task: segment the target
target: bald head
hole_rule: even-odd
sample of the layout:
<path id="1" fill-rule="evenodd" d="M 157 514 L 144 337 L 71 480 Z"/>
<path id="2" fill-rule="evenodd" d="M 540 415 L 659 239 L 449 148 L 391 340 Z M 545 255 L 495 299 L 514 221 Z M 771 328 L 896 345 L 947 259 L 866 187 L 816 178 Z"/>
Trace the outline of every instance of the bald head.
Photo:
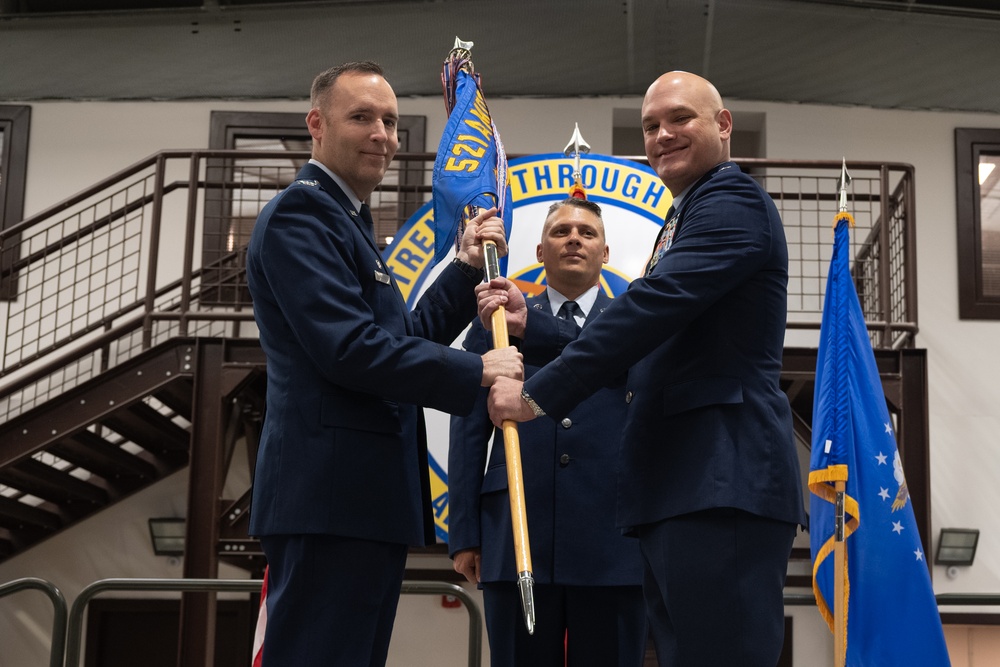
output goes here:
<path id="1" fill-rule="evenodd" d="M 648 88 L 644 99 L 643 108 L 652 97 L 663 94 L 683 95 L 690 103 L 700 105 L 714 113 L 723 110 L 723 104 L 721 95 L 712 83 L 700 76 L 684 71 L 671 71 L 660 76 Z"/>
<path id="2" fill-rule="evenodd" d="M 730 138 L 732 130 L 732 114 L 723 107 L 722 99 L 717 89 L 706 79 L 688 72 L 674 71 L 662 75 L 648 87 L 642 106 L 642 127 L 647 158 L 651 165 L 674 196 L 697 180 L 714 166 L 730 159 Z"/>

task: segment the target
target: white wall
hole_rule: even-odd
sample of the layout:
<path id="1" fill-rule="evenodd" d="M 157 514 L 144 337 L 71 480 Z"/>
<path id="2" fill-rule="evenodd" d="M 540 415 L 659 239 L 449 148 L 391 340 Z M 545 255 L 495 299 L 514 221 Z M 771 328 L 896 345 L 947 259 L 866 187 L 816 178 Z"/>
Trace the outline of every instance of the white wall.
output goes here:
<path id="1" fill-rule="evenodd" d="M 1000 360 L 1000 322 L 974 322 L 958 320 L 955 177 L 953 132 L 956 127 L 1000 127 L 1000 115 L 894 111 L 726 100 L 733 111 L 765 114 L 767 158 L 896 161 L 915 165 L 919 308 L 918 346 L 929 351 L 933 537 L 941 526 L 980 528 L 981 538 L 975 564 L 950 580 L 941 568 L 934 568 L 935 592 L 1000 592 L 1000 491 L 994 481 L 1000 478 Z M 165 103 L 33 102 L 25 214 L 30 215 L 162 148 L 206 148 L 211 110 L 306 111 L 304 101 Z M 144 518 L 184 507 L 184 474 L 179 474 L 134 497 L 129 504 L 114 508 L 1 565 L 0 583 L 27 575 L 50 579 L 71 598 L 86 584 L 98 578 L 125 576 L 180 576 L 180 569 L 150 555 Z M 595 98 L 587 99 L 490 99 L 490 106 L 509 153 L 561 152 L 576 121 L 595 153 L 610 153 L 613 108 L 640 106 L 638 98 Z M 413 597 L 402 604 L 391 664 L 421 667 L 422 654 L 434 665 L 465 664 L 464 610 L 442 610 L 438 600 Z M 51 622 L 44 604 L 30 599 L 35 593 L 21 593 L 0 603 L 0 666 L 43 665 L 43 641 L 35 636 Z M 829 643 L 813 609 L 795 609 L 797 665 L 821 665 Z M 433 150 L 445 122 L 441 98 L 401 98 L 400 112 L 428 116 L 428 149 Z M 446 658 L 440 642 L 455 642 Z"/>

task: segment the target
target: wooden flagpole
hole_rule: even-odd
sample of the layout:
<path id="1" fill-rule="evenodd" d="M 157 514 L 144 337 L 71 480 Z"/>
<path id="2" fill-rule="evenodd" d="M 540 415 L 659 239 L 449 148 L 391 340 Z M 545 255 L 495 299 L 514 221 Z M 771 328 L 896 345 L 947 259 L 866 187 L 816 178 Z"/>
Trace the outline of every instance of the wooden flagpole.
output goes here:
<path id="1" fill-rule="evenodd" d="M 504 420 L 502 426 L 508 483 L 508 488 L 518 581 L 525 624 L 529 634 L 533 634 L 535 621 L 533 593 L 533 576 L 529 537 L 528 532 L 519 436 L 516 422 L 512 420 Z M 509 337 L 504 308 L 500 306 L 492 315 L 492 336 L 494 349 L 509 346 Z M 486 257 L 486 277 L 488 281 L 500 276 L 496 244 L 486 241 L 483 246 Z"/>
<path id="2" fill-rule="evenodd" d="M 845 490 L 845 481 L 835 481 L 836 501 L 834 559 L 834 667 L 845 667 L 847 634 L 846 633 L 846 592 L 847 578 L 846 547 L 844 530 L 845 524 L 845 510 L 844 506 Z"/>

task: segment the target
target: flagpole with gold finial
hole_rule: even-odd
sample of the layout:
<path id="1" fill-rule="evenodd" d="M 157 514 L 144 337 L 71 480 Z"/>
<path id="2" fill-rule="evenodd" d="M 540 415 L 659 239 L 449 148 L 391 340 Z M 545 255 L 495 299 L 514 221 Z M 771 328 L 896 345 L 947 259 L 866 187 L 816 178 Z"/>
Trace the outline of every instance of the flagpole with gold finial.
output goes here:
<path id="1" fill-rule="evenodd" d="M 525 625 L 529 635 L 534 633 L 535 615 L 533 588 L 534 582 L 528 528 L 519 438 L 517 423 L 512 420 L 505 420 L 502 425 L 515 556 L 518 586 L 522 603 L 522 609 Z M 445 72 L 461 70 L 475 77 L 471 54 L 474 42 L 461 40 L 456 36 L 453 48 L 445 62 Z M 501 306 L 492 314 L 492 336 L 494 349 L 509 346 L 509 336 L 505 316 L 505 309 Z M 500 277 L 498 250 L 495 244 L 487 241 L 483 246 L 485 257 L 485 270 L 487 282 Z M 449 88 L 447 73 L 443 78 L 446 106 L 450 115 L 454 101 L 454 90 Z M 478 206 L 469 206 L 464 216 L 463 225 L 478 213 Z M 498 182 L 498 192 L 502 192 L 504 184 Z M 506 180 L 506 173 L 501 177 Z"/>
<path id="2" fill-rule="evenodd" d="M 847 557 L 845 537 L 845 504 L 846 480 L 836 480 L 835 485 L 835 510 L 834 561 L 833 565 L 834 575 L 834 667 L 844 667 L 846 660 L 847 632 Z M 846 168 L 846 159 L 842 159 L 842 174 L 838 182 L 839 195 L 838 202 L 838 212 L 833 222 L 834 231 L 841 220 L 846 220 L 850 226 L 854 227 L 854 220 L 847 208 L 847 189 L 851 180 Z"/>

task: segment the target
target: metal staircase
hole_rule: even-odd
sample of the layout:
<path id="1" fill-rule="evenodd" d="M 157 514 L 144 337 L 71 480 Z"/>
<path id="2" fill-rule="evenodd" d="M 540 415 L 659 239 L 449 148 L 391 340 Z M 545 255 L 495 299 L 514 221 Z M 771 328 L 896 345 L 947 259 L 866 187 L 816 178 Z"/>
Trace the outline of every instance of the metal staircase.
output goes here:
<path id="1" fill-rule="evenodd" d="M 0 498 L 0 559 L 18 553 L 62 529 L 183 468 L 191 462 L 191 427 L 194 410 L 195 388 L 201 370 L 194 360 L 208 341 L 174 337 L 0 425 L 4 464 L 0 469 L 0 483 L 23 495 Z M 220 341 L 230 362 L 212 371 L 245 376 L 247 382 L 232 399 L 238 410 L 222 451 L 236 447 L 236 437 L 257 429 L 263 409 L 262 381 L 264 361 L 259 348 L 250 341 L 224 341 Z M 233 543 L 220 544 L 219 551 L 253 572 L 262 567 L 244 560 L 259 551 L 247 551 L 245 527 L 241 536 L 229 532 L 228 539 L 241 541 L 242 549 Z M 245 511 L 238 500 L 222 501 L 231 516 Z M 219 515 L 220 526 L 234 523 Z"/>
<path id="2" fill-rule="evenodd" d="M 7 531 L 0 538 L 0 557 L 6 557 L 28 547 L 68 525 L 86 517 L 189 464 L 189 436 L 185 426 L 173 419 L 190 423 L 192 372 L 181 370 L 180 357 L 184 348 L 172 341 L 155 348 L 1 425 L 0 438 L 4 443 L 4 459 L 10 462 L 0 470 L 0 483 L 45 502 L 32 507 L 23 501 L 6 498 L 0 501 L 0 523 Z M 162 414 L 150 405 L 154 401 L 170 406 L 172 415 Z"/>
<path id="3" fill-rule="evenodd" d="M 219 492 L 233 448 L 242 442 L 254 444 L 263 410 L 264 359 L 256 340 L 242 279 L 241 252 L 204 252 L 200 263 L 192 251 L 197 231 L 207 218 L 195 204 L 211 200 L 214 212 L 242 204 L 233 195 L 245 182 L 207 183 L 210 155 L 168 151 L 142 161 L 62 203 L 0 233 L 0 294 L 7 302 L 0 377 L 0 561 L 199 460 L 199 445 L 213 452 L 208 470 L 192 470 L 192 480 L 211 479 L 208 488 Z M 206 551 L 202 576 L 214 575 L 218 554 L 258 574 L 264 563 L 232 517 L 246 512 L 247 499 L 204 498 L 192 492 L 188 498 L 213 516 L 212 522 L 192 519 L 187 526 L 191 549 Z M 199 441 L 199 420 L 219 426 L 208 445 Z M 220 395 L 207 396 L 210 387 L 221 389 L 228 383 L 227 410 L 221 410 Z M 166 181 L 178 164 L 182 162 L 189 180 Z M 256 189 L 269 188 L 268 199 L 280 182 L 260 181 Z M 221 354 L 205 356 L 205 349 L 216 347 Z M 214 170 L 224 180 L 233 170 Z M 177 216 L 164 224 L 165 210 Z M 219 542 L 223 535 L 240 544 Z M 231 302 L 219 301 L 223 291 Z M 211 305 L 202 297 L 211 292 Z"/>

